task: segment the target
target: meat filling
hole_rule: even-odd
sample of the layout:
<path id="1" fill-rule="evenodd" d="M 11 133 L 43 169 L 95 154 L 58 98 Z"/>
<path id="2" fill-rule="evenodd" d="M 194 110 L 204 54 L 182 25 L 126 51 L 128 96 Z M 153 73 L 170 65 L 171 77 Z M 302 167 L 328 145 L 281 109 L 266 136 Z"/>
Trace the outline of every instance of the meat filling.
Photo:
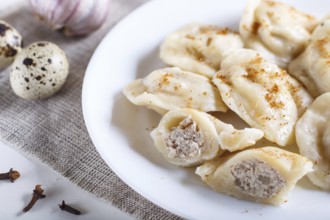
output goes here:
<path id="1" fill-rule="evenodd" d="M 243 161 L 237 164 L 232 168 L 231 172 L 235 179 L 235 186 L 239 188 L 242 192 L 252 197 L 261 198 L 269 198 L 277 194 L 285 184 L 286 182 L 278 171 L 274 169 L 265 163 L 256 159 L 252 159 L 254 160 L 249 160 Z"/>
<path id="2" fill-rule="evenodd" d="M 181 121 L 178 126 L 173 128 L 168 137 L 166 141 L 166 144 L 168 148 L 168 158 L 188 158 L 197 157 L 201 155 L 202 150 L 204 143 L 204 138 L 202 133 L 195 122 L 189 117 Z"/>

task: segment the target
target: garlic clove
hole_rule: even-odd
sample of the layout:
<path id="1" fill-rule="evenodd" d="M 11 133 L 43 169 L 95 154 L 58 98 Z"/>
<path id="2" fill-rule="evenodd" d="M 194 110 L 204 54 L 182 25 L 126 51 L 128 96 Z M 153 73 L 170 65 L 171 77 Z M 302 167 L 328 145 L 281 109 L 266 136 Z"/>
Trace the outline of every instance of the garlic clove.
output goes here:
<path id="1" fill-rule="evenodd" d="M 53 13 L 48 13 L 52 15 L 51 16 L 49 19 L 51 25 L 55 30 L 60 29 L 66 26 L 67 21 L 72 17 L 76 10 L 79 6 L 80 0 L 76 0 L 64 1 L 56 0 L 57 4 L 55 4 L 54 8 L 52 8 Z"/>
<path id="2" fill-rule="evenodd" d="M 79 3 L 80 0 L 60 1 L 62 0 L 43 0 L 45 1 L 37 0 L 29 0 L 32 9 L 40 18 L 42 20 L 46 21 L 48 25 L 50 25 L 54 30 L 60 29 L 64 27 L 66 22 L 72 15 L 72 13 L 76 8 Z"/>
<path id="3" fill-rule="evenodd" d="M 69 36 L 74 35 L 84 35 L 96 30 L 100 27 L 106 18 L 108 12 L 109 4 L 109 0 L 96 0 L 92 1 L 86 0 L 82 0 L 75 11 L 67 22 L 65 30 L 65 34 Z"/>
<path id="4" fill-rule="evenodd" d="M 56 0 L 29 0 L 32 10 L 43 20 L 51 27 L 55 30 L 64 29 L 64 33 L 69 36 L 86 35 L 98 29 L 103 23 L 108 13 L 109 4 L 109 0 L 72 0 L 68 1 Z"/>

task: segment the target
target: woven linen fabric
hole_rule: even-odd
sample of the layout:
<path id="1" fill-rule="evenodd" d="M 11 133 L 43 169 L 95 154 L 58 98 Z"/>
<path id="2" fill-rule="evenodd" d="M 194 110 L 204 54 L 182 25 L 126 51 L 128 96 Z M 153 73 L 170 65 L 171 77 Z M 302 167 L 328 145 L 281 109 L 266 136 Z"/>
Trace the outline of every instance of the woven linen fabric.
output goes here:
<path id="1" fill-rule="evenodd" d="M 66 51 L 70 64 L 70 73 L 64 86 L 60 92 L 48 99 L 35 101 L 28 101 L 17 97 L 13 92 L 10 86 L 9 79 L 10 68 L 0 71 L 0 140 L 6 143 L 29 157 L 36 158 L 43 162 L 78 186 L 95 195 L 108 201 L 113 205 L 139 219 L 178 219 L 180 218 L 151 203 L 122 182 L 105 163 L 99 155 L 90 139 L 83 120 L 81 101 L 81 94 L 84 75 L 87 65 L 95 49 L 102 39 L 115 24 L 132 10 L 148 0 L 111 0 L 109 16 L 102 28 L 87 37 L 73 38 L 66 37 L 61 33 L 52 31 L 42 22 L 36 19 L 26 1 L 22 0 L 19 5 L 1 12 L 0 19 L 7 21 L 22 34 L 25 46 L 31 43 L 44 40 L 56 43 Z"/>

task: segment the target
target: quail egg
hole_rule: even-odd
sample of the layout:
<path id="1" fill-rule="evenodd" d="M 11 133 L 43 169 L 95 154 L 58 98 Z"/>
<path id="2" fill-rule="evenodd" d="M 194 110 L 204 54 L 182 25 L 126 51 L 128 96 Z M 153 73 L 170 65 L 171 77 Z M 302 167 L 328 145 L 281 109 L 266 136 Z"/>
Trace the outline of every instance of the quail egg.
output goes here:
<path id="1" fill-rule="evenodd" d="M 10 74 L 10 83 L 13 90 L 16 95 L 24 99 L 31 100 L 47 98 L 59 91 L 65 82 L 69 72 L 69 63 L 66 55 L 64 51 L 56 45 L 50 42 L 40 41 L 41 42 L 36 42 L 23 49 L 17 56 L 12 66 Z"/>
<path id="2" fill-rule="evenodd" d="M 11 25 L 4 21 L 0 20 L 0 69 L 4 68 L 8 66 L 13 62 L 16 55 L 21 51 L 22 47 L 22 38 L 19 32 L 11 26 Z"/>

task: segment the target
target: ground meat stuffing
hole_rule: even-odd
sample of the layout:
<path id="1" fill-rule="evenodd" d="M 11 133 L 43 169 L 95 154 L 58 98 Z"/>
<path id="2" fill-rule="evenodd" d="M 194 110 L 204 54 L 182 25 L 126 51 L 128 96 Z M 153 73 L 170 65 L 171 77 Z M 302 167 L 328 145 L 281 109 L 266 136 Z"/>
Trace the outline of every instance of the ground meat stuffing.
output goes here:
<path id="1" fill-rule="evenodd" d="M 189 117 L 180 122 L 178 126 L 173 128 L 168 137 L 166 141 L 166 144 L 169 150 L 168 155 L 169 158 L 189 158 L 196 157 L 200 155 L 204 144 L 204 140 L 202 132 L 199 129 L 196 123 Z"/>
<path id="2" fill-rule="evenodd" d="M 235 186 L 241 189 L 243 193 L 247 194 L 250 196 L 260 198 L 269 198 L 277 194 L 285 184 L 285 181 L 278 171 L 274 169 L 265 163 L 256 159 L 252 159 L 254 160 L 249 160 L 243 161 L 237 164 L 232 168 L 231 172 L 235 179 Z"/>

